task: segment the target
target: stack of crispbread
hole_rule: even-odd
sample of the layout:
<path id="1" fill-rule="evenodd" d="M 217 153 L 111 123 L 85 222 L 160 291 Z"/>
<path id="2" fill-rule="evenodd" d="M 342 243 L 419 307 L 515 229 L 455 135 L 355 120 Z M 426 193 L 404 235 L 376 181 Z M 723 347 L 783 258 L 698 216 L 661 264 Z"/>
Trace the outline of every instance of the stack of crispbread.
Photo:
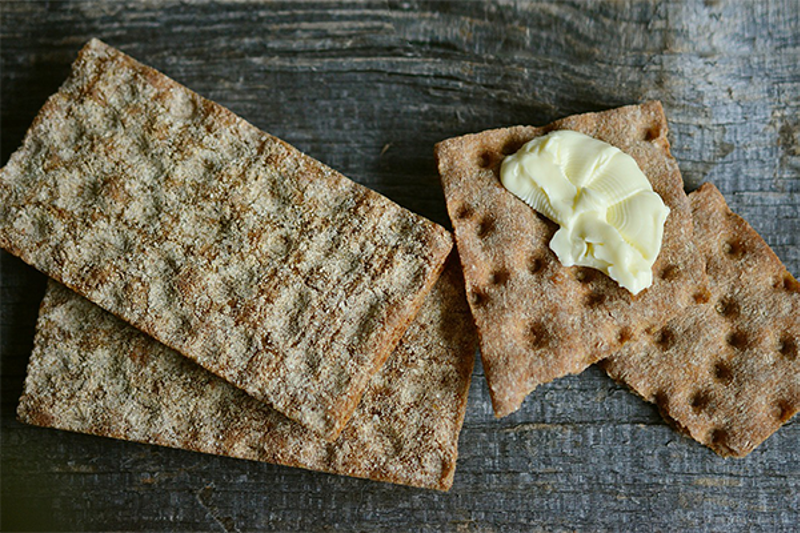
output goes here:
<path id="1" fill-rule="evenodd" d="M 44 302 L 19 415 L 24 422 L 441 489 L 450 487 L 476 340 L 457 274 L 440 276 L 453 243 L 448 231 L 363 187 L 150 68 L 94 39 L 82 49 L 69 78 L 39 113 L 19 149 L 0 172 L 0 245 L 73 291 L 52 282 Z"/>
<path id="2" fill-rule="evenodd" d="M 446 490 L 452 485 L 457 453 L 457 440 L 464 415 L 476 341 L 456 261 L 452 261 L 429 295 L 416 318 L 385 365 L 371 381 L 355 413 L 337 439 L 330 443 L 56 282 L 51 281 L 42 304 L 25 389 L 18 412 L 22 420 L 33 424 L 129 440 L 423 487 Z"/>
<path id="3" fill-rule="evenodd" d="M 665 114 L 657 102 L 564 118 L 548 126 L 499 129 L 442 141 L 435 150 L 460 258 L 450 253 L 453 239 L 446 230 L 363 187 L 119 51 L 93 39 L 80 53 L 69 79 L 41 110 L 20 148 L 0 172 L 0 245 L 52 277 L 42 304 L 19 417 L 32 424 L 442 490 L 450 488 L 478 337 L 496 416 L 509 415 L 539 385 L 597 363 L 659 409 L 678 429 L 723 455 L 745 456 L 800 409 L 800 285 L 750 226 L 731 212 L 713 184 L 686 196 L 676 162 L 670 155 Z M 632 157 L 670 210 L 652 286 L 635 296 L 598 271 L 583 267 L 563 267 L 548 245 L 557 227 L 507 191 L 498 180 L 501 159 L 534 138 L 562 129 L 580 132 L 617 147 Z"/>
<path id="4" fill-rule="evenodd" d="M 518 126 L 445 140 L 436 147 L 438 165 L 462 263 L 470 305 L 478 328 L 483 362 L 496 415 L 500 417 L 515 411 L 536 386 L 600 361 L 612 377 L 626 383 L 641 396 L 658 404 L 661 412 L 681 430 L 723 455 L 744 456 L 800 409 L 800 286 L 759 236 L 744 221 L 730 212 L 718 191 L 708 184 L 687 198 L 676 162 L 669 153 L 666 118 L 658 101 L 570 117 L 541 128 Z M 498 173 L 503 156 L 515 152 L 525 143 L 548 132 L 563 129 L 578 131 L 608 143 L 631 155 L 670 210 L 664 230 L 663 247 L 653 269 L 654 285 L 635 297 L 597 270 L 563 266 L 548 245 L 557 227 L 501 186 Z"/>

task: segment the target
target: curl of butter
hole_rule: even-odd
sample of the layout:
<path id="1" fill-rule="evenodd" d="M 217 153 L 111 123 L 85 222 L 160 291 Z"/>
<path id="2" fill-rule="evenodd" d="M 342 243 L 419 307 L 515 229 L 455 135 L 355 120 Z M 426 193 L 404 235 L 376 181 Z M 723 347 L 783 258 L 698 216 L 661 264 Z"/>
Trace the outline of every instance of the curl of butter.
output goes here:
<path id="1" fill-rule="evenodd" d="M 631 156 L 604 142 L 574 131 L 558 130 L 528 142 L 517 152 L 504 158 L 501 167 L 501 182 L 511 193 L 560 226 L 550 243 L 550 247 L 564 266 L 588 266 L 602 271 L 632 293 L 637 294 L 652 284 L 652 267 L 661 249 L 664 224 L 670 211 Z"/>

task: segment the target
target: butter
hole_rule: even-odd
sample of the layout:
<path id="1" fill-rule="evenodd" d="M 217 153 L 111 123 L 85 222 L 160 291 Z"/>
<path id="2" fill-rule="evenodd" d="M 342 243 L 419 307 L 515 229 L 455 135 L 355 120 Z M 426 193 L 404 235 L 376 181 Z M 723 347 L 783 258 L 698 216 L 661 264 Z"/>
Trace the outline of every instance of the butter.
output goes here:
<path id="1" fill-rule="evenodd" d="M 613 146 L 578 132 L 560 130 L 535 139 L 526 144 L 516 153 L 504 158 L 501 167 L 501 181 L 505 188 L 542 214 L 561 226 L 550 242 L 550 247 L 564 266 L 580 265 L 599 269 L 632 293 L 637 294 L 652 284 L 652 267 L 661 249 L 664 225 L 669 210 L 632 157 Z"/>

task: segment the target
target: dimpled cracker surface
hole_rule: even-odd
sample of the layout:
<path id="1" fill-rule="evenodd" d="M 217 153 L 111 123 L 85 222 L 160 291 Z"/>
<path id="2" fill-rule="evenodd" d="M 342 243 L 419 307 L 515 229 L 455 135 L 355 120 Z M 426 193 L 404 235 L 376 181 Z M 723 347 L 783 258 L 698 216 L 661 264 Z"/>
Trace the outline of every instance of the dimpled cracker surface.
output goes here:
<path id="1" fill-rule="evenodd" d="M 765 242 L 742 218 L 731 212 L 719 191 L 711 184 L 705 184 L 689 196 L 695 220 L 695 241 L 706 262 L 710 295 L 708 302 L 690 306 L 663 328 L 655 330 L 604 361 L 602 365 L 613 378 L 626 384 L 646 400 L 656 403 L 663 416 L 684 433 L 724 456 L 744 457 L 794 415 L 800 408 L 800 286 Z"/>
<path id="2" fill-rule="evenodd" d="M 482 357 L 496 416 L 504 416 L 518 409 L 527 394 L 540 384 L 568 374 L 580 372 L 594 362 L 611 354 L 646 329 L 663 324 L 697 297 L 704 298 L 706 282 L 702 261 L 692 241 L 692 219 L 678 167 L 669 150 L 666 120 L 659 102 L 569 117 L 542 128 L 520 126 L 483 132 L 443 141 L 436 148 L 439 170 L 463 268 L 471 307 L 479 332 Z M 559 128 L 578 131 L 611 144 L 632 156 L 671 211 L 664 228 L 663 248 L 654 266 L 654 284 L 635 297 L 597 270 L 579 267 L 563 267 L 548 245 L 558 227 L 507 191 L 499 182 L 499 170 L 503 155 L 513 153 L 529 140 Z"/>
<path id="3" fill-rule="evenodd" d="M 50 276 L 326 438 L 334 438 L 354 410 L 367 383 L 393 349 L 439 275 L 453 240 L 446 230 L 354 182 L 163 75 L 95 39 L 81 50 L 70 77 L 39 113 L 20 147 L 0 173 L 0 245 Z"/>
<path id="4" fill-rule="evenodd" d="M 458 437 L 464 415 L 477 338 L 464 295 L 462 277 L 454 261 L 428 296 L 417 317 L 382 369 L 373 377 L 355 413 L 335 442 L 328 442 L 57 283 L 50 283 L 40 312 L 34 349 L 17 415 L 23 422 L 86 433 L 416 486 L 446 490 L 451 486 L 456 462 Z"/>

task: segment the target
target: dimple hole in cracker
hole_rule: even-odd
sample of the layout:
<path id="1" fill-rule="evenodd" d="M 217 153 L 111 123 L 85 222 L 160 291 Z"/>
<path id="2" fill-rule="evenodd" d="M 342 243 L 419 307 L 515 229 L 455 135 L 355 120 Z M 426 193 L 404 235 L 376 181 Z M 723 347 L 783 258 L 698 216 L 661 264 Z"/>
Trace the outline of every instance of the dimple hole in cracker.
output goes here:
<path id="1" fill-rule="evenodd" d="M 595 278 L 595 273 L 594 269 L 589 268 L 579 267 L 575 272 L 575 279 L 582 283 L 588 283 L 592 282 Z"/>
<path id="2" fill-rule="evenodd" d="M 733 376 L 732 371 L 730 367 L 727 363 L 723 361 L 718 361 L 714 366 L 713 372 L 716 380 L 727 384 L 732 380 Z"/>
<path id="3" fill-rule="evenodd" d="M 800 293 L 800 283 L 788 272 L 783 275 L 782 279 L 779 283 L 779 287 L 781 284 L 783 289 L 793 293 Z"/>
<path id="4" fill-rule="evenodd" d="M 584 300 L 585 305 L 589 307 L 597 307 L 601 305 L 606 301 L 606 297 L 603 293 L 597 292 L 592 292 L 587 294 Z"/>
<path id="5" fill-rule="evenodd" d="M 660 390 L 655 392 L 653 396 L 651 401 L 657 406 L 662 415 L 662 416 L 666 416 L 667 411 L 669 406 L 669 396 L 664 390 Z"/>
<path id="6" fill-rule="evenodd" d="M 668 350 L 673 344 L 675 340 L 675 335 L 673 331 L 668 327 L 664 327 L 657 332 L 654 337 L 654 342 L 658 345 L 660 349 L 664 350 Z"/>
<path id="7" fill-rule="evenodd" d="M 661 127 L 658 125 L 654 125 L 644 130 L 643 140 L 647 142 L 651 142 L 660 137 L 661 133 Z"/>
<path id="8" fill-rule="evenodd" d="M 536 256 L 531 258 L 529 265 L 529 272 L 532 274 L 537 274 L 543 269 L 544 265 L 544 261 L 539 257 Z"/>
<path id="9" fill-rule="evenodd" d="M 461 204 L 457 209 L 455 215 L 457 219 L 464 219 L 469 218 L 473 215 L 473 211 L 467 204 Z"/>
<path id="10" fill-rule="evenodd" d="M 721 315 L 728 318 L 734 318 L 740 314 L 740 304 L 731 297 L 723 297 L 715 306 L 715 310 Z"/>
<path id="11" fill-rule="evenodd" d="M 618 341 L 621 345 L 626 343 L 631 340 L 632 334 L 629 328 L 624 327 L 619 330 L 617 337 Z"/>
<path id="12" fill-rule="evenodd" d="M 786 358 L 790 360 L 796 360 L 798 355 L 798 344 L 796 339 L 788 335 L 781 338 L 779 342 L 778 350 L 781 355 Z"/>
<path id="13" fill-rule="evenodd" d="M 486 217 L 480 221 L 477 228 L 477 235 L 479 238 L 483 238 L 489 235 L 493 231 L 495 226 L 495 220 L 491 217 Z"/>
<path id="14" fill-rule="evenodd" d="M 729 345 L 735 349 L 739 350 L 743 350 L 747 347 L 748 343 L 748 339 L 747 335 L 744 331 L 740 330 L 735 330 L 728 335 L 726 340 Z"/>
<path id="15" fill-rule="evenodd" d="M 668 265 L 662 269 L 659 276 L 662 280 L 669 281 L 673 281 L 677 279 L 680 274 L 680 268 L 676 265 Z"/>
<path id="16" fill-rule="evenodd" d="M 488 168 L 492 167 L 495 159 L 495 157 L 493 153 L 489 151 L 483 151 L 478 157 L 478 165 L 482 168 Z"/>
<path id="17" fill-rule="evenodd" d="M 710 405 L 711 398 L 710 394 L 706 391 L 697 391 L 690 399 L 690 405 L 695 412 L 698 413 L 704 410 Z"/>
<path id="18" fill-rule="evenodd" d="M 743 256 L 745 251 L 744 246 L 742 242 L 736 239 L 729 239 L 723 243 L 722 249 L 724 253 L 728 256 L 733 259 L 738 259 Z"/>
<path id="19" fill-rule="evenodd" d="M 504 268 L 501 268 L 494 271 L 490 276 L 489 280 L 490 284 L 495 285 L 500 285 L 504 284 L 509 280 L 510 274 L 508 270 Z"/>
<path id="20" fill-rule="evenodd" d="M 509 139 L 504 144 L 502 148 L 502 155 L 510 155 L 516 153 L 521 148 L 523 143 L 517 140 Z"/>
<path id="21" fill-rule="evenodd" d="M 703 304 L 708 303 L 711 297 L 711 293 L 706 287 L 701 287 L 693 294 L 693 298 L 696 304 Z"/>
<path id="22" fill-rule="evenodd" d="M 727 448 L 726 443 L 728 439 L 728 433 L 725 429 L 717 428 L 712 431 L 710 437 L 710 441 L 713 445 L 721 447 Z"/>
<path id="23" fill-rule="evenodd" d="M 543 322 L 533 322 L 528 329 L 528 339 L 529 345 L 533 348 L 543 348 L 550 344 L 550 334 Z"/>
<path id="24" fill-rule="evenodd" d="M 777 417 L 781 423 L 785 423 L 787 421 L 792 417 L 796 410 L 791 403 L 787 400 L 781 400 L 777 402 Z"/>
<path id="25" fill-rule="evenodd" d="M 486 304 L 488 299 L 486 294 L 482 291 L 478 289 L 473 289 L 470 294 L 470 301 L 474 306 L 478 307 L 482 306 Z"/>

